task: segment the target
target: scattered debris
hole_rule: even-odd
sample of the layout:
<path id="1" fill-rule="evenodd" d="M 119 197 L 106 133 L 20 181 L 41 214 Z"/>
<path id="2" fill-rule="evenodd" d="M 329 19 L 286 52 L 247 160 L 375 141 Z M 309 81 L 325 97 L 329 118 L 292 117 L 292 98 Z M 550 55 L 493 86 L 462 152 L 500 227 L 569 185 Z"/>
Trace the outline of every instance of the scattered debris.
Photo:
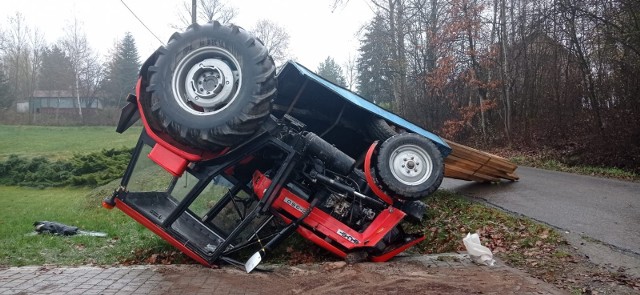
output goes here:
<path id="1" fill-rule="evenodd" d="M 36 232 L 42 234 L 49 234 L 69 236 L 70 235 L 76 235 L 78 232 L 78 227 L 70 226 L 63 224 L 55 222 L 45 221 L 37 221 L 33 224 Z"/>
<path id="2" fill-rule="evenodd" d="M 37 221 L 32 225 L 34 225 L 36 234 L 49 234 L 67 236 L 79 235 L 86 236 L 105 237 L 108 235 L 106 233 L 80 230 L 78 227 L 66 225 L 61 223 L 48 221 Z"/>
<path id="3" fill-rule="evenodd" d="M 472 234 L 468 233 L 464 239 L 463 237 L 463 242 L 471 258 L 475 263 L 479 264 L 483 264 L 489 266 L 494 266 L 495 262 L 493 255 L 490 249 L 482 245 L 480 241 L 479 236 L 477 233 Z"/>
<path id="4" fill-rule="evenodd" d="M 329 262 L 325 263 L 321 266 L 324 271 L 328 271 L 343 268 L 348 264 L 344 261 L 337 261 L 335 262 Z"/>

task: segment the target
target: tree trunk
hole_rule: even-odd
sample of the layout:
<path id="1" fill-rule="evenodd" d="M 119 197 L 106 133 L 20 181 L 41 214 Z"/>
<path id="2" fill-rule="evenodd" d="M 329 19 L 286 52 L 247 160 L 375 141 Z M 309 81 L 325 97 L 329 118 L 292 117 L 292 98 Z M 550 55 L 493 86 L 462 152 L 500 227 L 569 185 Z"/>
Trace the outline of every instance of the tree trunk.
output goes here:
<path id="1" fill-rule="evenodd" d="M 75 89 L 78 106 L 78 110 L 81 122 L 84 122 L 83 118 L 82 109 L 79 92 L 79 79 L 77 74 L 74 76 L 76 77 L 75 82 Z"/>
<path id="2" fill-rule="evenodd" d="M 472 70 L 473 75 L 472 79 L 477 80 L 479 85 L 475 87 L 477 93 L 478 103 L 480 111 L 480 116 L 481 134 L 484 141 L 486 138 L 486 125 L 485 112 L 483 107 L 483 103 L 486 99 L 487 92 L 486 85 L 485 76 L 482 68 L 478 61 L 476 43 L 475 45 L 474 33 L 472 29 L 472 23 L 474 21 L 474 15 L 469 13 L 469 2 L 464 1 L 463 9 L 466 26 L 467 39 L 469 48 L 469 57 L 471 61 L 473 72 Z M 472 3 L 476 4 L 475 1 Z"/>
<path id="3" fill-rule="evenodd" d="M 568 24 L 570 36 L 569 37 L 577 54 L 585 85 L 590 105 L 595 112 L 597 125 L 599 132 L 602 138 L 605 137 L 603 120 L 601 114 L 601 106 L 595 88 L 595 83 L 592 69 L 592 65 L 578 37 L 578 34 L 576 26 L 577 11 L 577 7 L 567 1 L 566 8 L 569 8 L 570 17 Z"/>
<path id="4" fill-rule="evenodd" d="M 507 35 L 506 12 L 506 0 L 501 0 L 500 12 L 501 32 L 501 36 L 500 38 L 502 64 L 501 69 L 502 89 L 502 93 L 505 105 L 505 112 L 504 121 L 505 135 L 510 145 L 511 142 L 511 104 L 509 87 L 510 85 L 510 77 L 508 71 L 507 46 Z"/>

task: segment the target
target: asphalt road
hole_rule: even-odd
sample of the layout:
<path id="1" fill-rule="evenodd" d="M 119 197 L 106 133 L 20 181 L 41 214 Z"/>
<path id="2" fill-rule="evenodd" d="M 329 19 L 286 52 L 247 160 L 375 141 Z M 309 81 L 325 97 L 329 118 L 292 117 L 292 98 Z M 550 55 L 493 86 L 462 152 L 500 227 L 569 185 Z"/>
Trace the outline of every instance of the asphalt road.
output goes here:
<path id="1" fill-rule="evenodd" d="M 498 207 L 517 213 L 562 229 L 596 239 L 625 251 L 640 254 L 640 183 L 635 183 L 545 170 L 527 167 L 519 167 L 515 172 L 521 177 L 519 182 L 502 182 L 498 184 L 484 184 L 444 178 L 441 188 L 458 192 L 470 197 L 478 198 Z"/>

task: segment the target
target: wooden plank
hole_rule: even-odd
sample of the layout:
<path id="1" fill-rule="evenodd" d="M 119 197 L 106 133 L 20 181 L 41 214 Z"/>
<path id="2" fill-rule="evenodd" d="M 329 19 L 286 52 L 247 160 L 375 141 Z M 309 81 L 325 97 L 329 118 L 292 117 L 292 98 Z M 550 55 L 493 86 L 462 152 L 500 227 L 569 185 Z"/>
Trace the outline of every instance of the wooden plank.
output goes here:
<path id="1" fill-rule="evenodd" d="M 452 147 L 452 153 L 450 154 L 475 162 L 480 163 L 484 163 L 490 160 L 491 165 L 507 170 L 514 170 L 518 167 L 504 158 L 481 151 L 462 145 L 449 141 L 446 142 Z"/>
<path id="2" fill-rule="evenodd" d="M 458 165 L 466 167 L 471 170 L 476 170 L 483 169 L 485 172 L 497 174 L 505 174 L 511 171 L 505 171 L 495 167 L 489 165 L 472 162 L 466 159 L 458 157 L 454 155 L 452 155 L 446 158 L 445 163 L 449 163 L 454 165 Z"/>
<path id="3" fill-rule="evenodd" d="M 482 182 L 497 182 L 501 179 L 514 180 L 520 179 L 515 172 L 517 166 L 504 158 L 453 142 L 445 140 L 452 148 L 451 154 L 444 160 L 445 164 L 445 177 Z"/>
<path id="4" fill-rule="evenodd" d="M 495 168 L 507 171 L 513 171 L 518 167 L 511 163 L 506 162 L 502 160 L 483 155 L 475 154 L 471 151 L 454 150 L 450 155 L 456 156 L 460 158 L 463 158 L 469 161 L 484 165 L 490 165 Z"/>
<path id="5" fill-rule="evenodd" d="M 478 172 L 474 172 L 473 170 L 469 170 L 458 166 L 452 165 L 448 166 L 445 166 L 445 168 L 448 168 L 455 171 L 468 175 L 469 178 L 477 178 L 482 179 L 486 181 L 498 181 L 501 179 L 500 178 L 485 174 Z"/>
<path id="6" fill-rule="evenodd" d="M 506 171 L 490 166 L 478 164 L 455 156 L 451 155 L 445 159 L 445 165 L 453 165 L 460 166 L 469 170 L 478 171 L 482 173 L 497 176 L 504 178 L 508 177 L 508 173 L 512 171 Z"/>
<path id="7" fill-rule="evenodd" d="M 444 170 L 449 169 L 458 172 L 457 178 L 463 177 L 470 178 L 478 178 L 487 181 L 496 181 L 501 178 L 505 179 L 514 180 L 510 176 L 503 174 L 494 174 L 485 172 L 481 169 L 477 170 L 471 170 L 463 168 L 459 166 L 451 165 L 446 165 Z"/>
<path id="8" fill-rule="evenodd" d="M 450 178 L 459 179 L 469 181 L 485 182 L 487 180 L 479 178 L 480 177 L 474 177 L 464 173 L 459 172 L 454 170 L 449 167 L 445 167 L 445 171 L 444 176 Z"/>
<path id="9" fill-rule="evenodd" d="M 445 140 L 450 146 L 455 149 L 456 148 L 462 150 L 466 150 L 479 155 L 482 155 L 495 158 L 501 160 L 505 162 L 510 163 L 508 159 L 492 154 L 472 148 L 472 147 L 467 146 L 457 143 L 451 141 Z"/>
<path id="10" fill-rule="evenodd" d="M 450 154 L 453 156 L 467 160 L 467 161 L 483 165 L 487 165 L 495 168 L 500 170 L 511 171 L 515 170 L 518 167 L 514 164 L 509 162 L 505 163 L 504 161 L 497 158 L 488 157 L 475 155 L 469 152 L 460 152 L 460 150 L 455 150 Z"/>
<path id="11" fill-rule="evenodd" d="M 519 176 L 514 172 L 515 173 L 509 173 L 508 176 L 513 180 L 519 180 Z"/>

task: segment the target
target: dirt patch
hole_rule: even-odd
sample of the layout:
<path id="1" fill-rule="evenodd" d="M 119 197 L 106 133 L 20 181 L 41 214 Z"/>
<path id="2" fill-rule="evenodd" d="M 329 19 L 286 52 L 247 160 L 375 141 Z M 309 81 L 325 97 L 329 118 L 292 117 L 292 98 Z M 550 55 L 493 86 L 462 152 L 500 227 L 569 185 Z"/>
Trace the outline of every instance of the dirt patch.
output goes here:
<path id="1" fill-rule="evenodd" d="M 321 272 L 316 276 L 301 276 L 301 288 L 293 289 L 293 293 L 309 292 L 319 294 L 340 294 L 359 293 L 370 294 L 382 292 L 388 294 L 413 294 L 426 293 L 467 294 L 478 294 L 493 293 L 500 294 L 519 293 L 541 293 L 562 294 L 562 292 L 545 283 L 532 279 L 521 273 L 509 268 L 501 268 L 491 269 L 487 267 L 449 268 L 427 268 L 423 266 L 410 263 L 398 263 L 393 262 L 384 264 L 362 263 L 346 267 L 342 269 L 325 272 Z"/>
<path id="2" fill-rule="evenodd" d="M 532 278 L 518 270 L 504 266 L 490 268 L 477 266 L 457 267 L 430 267 L 418 262 L 401 261 L 384 263 L 361 263 L 350 265 L 332 263 L 292 266 L 279 266 L 268 272 L 255 272 L 249 275 L 236 268 L 225 267 L 217 270 L 205 270 L 206 277 L 214 277 L 217 283 L 214 291 L 231 290 L 240 293 L 273 294 L 410 294 L 484 294 L 488 293 L 499 294 L 565 294 L 565 291 L 560 290 L 549 284 Z M 186 279 L 194 283 L 193 276 L 179 272 L 163 272 L 163 278 L 174 281 L 174 286 L 186 286 L 180 283 Z M 188 287 L 190 291 L 201 292 L 197 285 L 192 284 Z M 188 272 L 197 272 L 198 268 L 189 268 Z"/>

